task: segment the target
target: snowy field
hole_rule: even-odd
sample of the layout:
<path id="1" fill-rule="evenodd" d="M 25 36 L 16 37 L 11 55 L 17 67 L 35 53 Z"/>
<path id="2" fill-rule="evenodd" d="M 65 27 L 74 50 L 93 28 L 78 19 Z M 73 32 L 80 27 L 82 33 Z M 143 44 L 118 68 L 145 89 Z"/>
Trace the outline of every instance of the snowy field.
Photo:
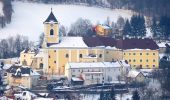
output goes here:
<path id="1" fill-rule="evenodd" d="M 12 22 L 3 29 L 0 29 L 0 35 L 1 35 L 0 39 L 5 38 L 9 36 L 13 36 L 17 34 L 21 34 L 25 36 L 28 36 L 30 40 L 36 41 L 38 40 L 39 34 L 43 32 L 43 22 L 48 16 L 52 7 L 54 13 L 61 25 L 67 26 L 69 28 L 70 24 L 75 22 L 78 18 L 83 17 L 81 18 L 86 18 L 91 20 L 93 24 L 95 24 L 99 22 L 102 23 L 108 18 L 106 17 L 110 17 L 110 20 L 116 22 L 119 16 L 121 16 L 125 18 L 130 18 L 132 14 L 133 13 L 127 10 L 114 10 L 99 8 L 83 6 L 73 5 L 60 5 L 44 4 L 30 3 L 24 2 L 26 3 L 20 2 L 16 2 L 16 0 L 13 4 L 14 12 L 12 18 Z"/>

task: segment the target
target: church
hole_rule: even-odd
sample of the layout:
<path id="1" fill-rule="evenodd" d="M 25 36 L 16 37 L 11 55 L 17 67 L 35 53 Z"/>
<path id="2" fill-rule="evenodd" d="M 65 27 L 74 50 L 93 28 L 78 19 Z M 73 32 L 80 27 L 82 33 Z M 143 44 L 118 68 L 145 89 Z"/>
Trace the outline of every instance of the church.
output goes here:
<path id="1" fill-rule="evenodd" d="M 43 22 L 44 26 L 44 40 L 42 46 L 37 54 L 32 51 L 28 49 L 26 53 L 25 50 L 21 52 L 20 57 L 20 62 L 23 66 L 23 64 L 33 67 L 34 69 L 41 70 L 46 74 L 55 75 L 64 75 L 65 73 L 65 67 L 67 63 L 74 63 L 91 62 L 89 63 L 96 62 L 111 62 L 115 61 L 124 60 L 129 64 L 130 64 L 132 68 L 158 68 L 159 62 L 159 51 L 158 53 L 159 48 L 155 42 L 151 39 L 146 38 L 130 39 L 117 39 L 109 37 L 96 36 L 90 37 L 80 37 L 62 36 L 59 31 L 59 23 L 55 16 L 54 15 L 52 10 L 51 12 L 47 19 Z"/>

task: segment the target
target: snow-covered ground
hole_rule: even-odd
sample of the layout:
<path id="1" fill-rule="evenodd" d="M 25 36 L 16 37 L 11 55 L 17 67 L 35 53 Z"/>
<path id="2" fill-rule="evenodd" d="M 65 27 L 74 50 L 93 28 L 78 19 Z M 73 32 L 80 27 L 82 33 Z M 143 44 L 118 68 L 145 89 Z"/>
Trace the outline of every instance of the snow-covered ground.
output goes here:
<path id="1" fill-rule="evenodd" d="M 125 18 L 130 18 L 132 14 L 132 12 L 127 10 L 116 10 L 118 9 L 113 10 L 101 8 L 91 7 L 75 5 L 63 5 L 43 4 L 31 3 L 15 1 L 12 3 L 13 5 L 14 12 L 12 18 L 12 22 L 3 29 L 0 30 L 0 35 L 1 35 L 0 39 L 5 38 L 9 36 L 13 36 L 17 34 L 22 34 L 20 35 L 28 36 L 30 40 L 36 41 L 38 40 L 39 34 L 41 34 L 43 31 L 43 22 L 48 16 L 52 7 L 54 13 L 61 25 L 67 26 L 69 28 L 72 22 L 73 24 L 78 18 L 83 17 L 81 18 L 86 18 L 92 21 L 93 24 L 99 23 L 97 22 L 103 23 L 106 21 L 107 17 L 110 17 L 110 20 L 116 22 L 119 16 L 121 16 Z"/>

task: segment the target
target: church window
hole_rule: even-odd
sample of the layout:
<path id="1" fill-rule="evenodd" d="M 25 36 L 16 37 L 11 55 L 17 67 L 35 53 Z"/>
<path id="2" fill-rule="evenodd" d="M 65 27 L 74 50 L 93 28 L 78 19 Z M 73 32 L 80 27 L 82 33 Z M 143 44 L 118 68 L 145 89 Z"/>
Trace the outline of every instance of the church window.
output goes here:
<path id="1" fill-rule="evenodd" d="M 102 58 L 102 54 L 100 54 L 99 57 Z"/>
<path id="2" fill-rule="evenodd" d="M 82 54 L 80 54 L 79 57 L 82 58 Z"/>
<path id="3" fill-rule="evenodd" d="M 50 35 L 54 35 L 54 30 L 52 28 L 50 31 Z"/>
<path id="4" fill-rule="evenodd" d="M 67 53 L 65 57 L 68 58 L 69 56 Z"/>
<path id="5" fill-rule="evenodd" d="M 43 69 L 43 63 L 40 63 L 39 67 L 41 68 L 39 69 Z"/>

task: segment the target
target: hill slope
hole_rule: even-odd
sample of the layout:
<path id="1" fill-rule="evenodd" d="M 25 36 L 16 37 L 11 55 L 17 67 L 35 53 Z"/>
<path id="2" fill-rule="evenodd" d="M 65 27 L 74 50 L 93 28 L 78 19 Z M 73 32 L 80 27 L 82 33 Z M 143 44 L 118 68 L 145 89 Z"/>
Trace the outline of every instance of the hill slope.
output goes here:
<path id="1" fill-rule="evenodd" d="M 3 29 L 0 30 L 0 35 L 1 35 L 0 39 L 5 38 L 9 36 L 13 36 L 17 34 L 22 34 L 20 35 L 28 36 L 30 40 L 37 41 L 39 36 L 39 34 L 43 32 L 43 22 L 48 16 L 50 12 L 51 6 L 53 9 L 53 11 L 54 13 L 61 25 L 67 26 L 69 28 L 70 24 L 75 22 L 78 18 L 83 17 L 81 18 L 86 18 L 91 20 L 93 24 L 96 24 L 98 22 L 103 23 L 107 18 L 109 16 L 111 21 L 112 21 L 116 22 L 119 16 L 125 17 L 126 18 L 130 18 L 132 14 L 130 11 L 124 10 L 114 10 L 99 8 L 83 6 L 73 5 L 60 5 L 44 4 L 21 2 L 15 2 L 17 1 L 13 2 L 14 14 L 13 12 L 12 22 Z"/>

